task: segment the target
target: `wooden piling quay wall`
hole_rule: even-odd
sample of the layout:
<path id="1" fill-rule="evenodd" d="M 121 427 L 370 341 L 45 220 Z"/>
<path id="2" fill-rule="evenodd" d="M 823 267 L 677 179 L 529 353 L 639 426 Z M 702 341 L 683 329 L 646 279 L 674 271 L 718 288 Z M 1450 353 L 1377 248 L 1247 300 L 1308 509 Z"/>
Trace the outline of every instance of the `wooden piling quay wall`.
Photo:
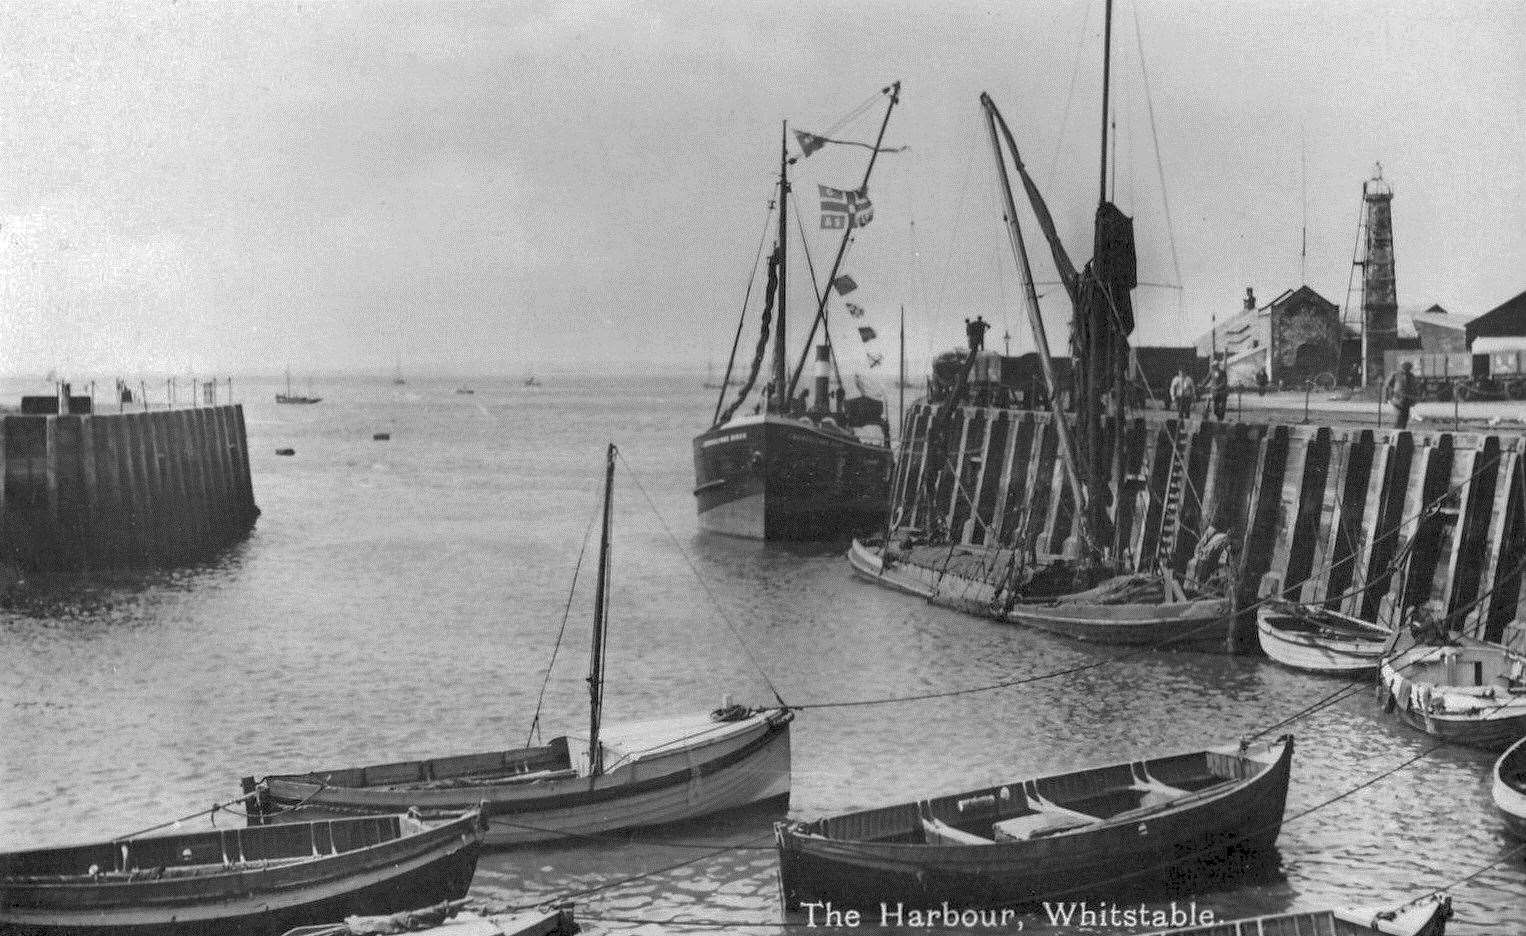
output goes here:
<path id="1" fill-rule="evenodd" d="M 1264 575 L 1275 573 L 1286 596 L 1374 620 L 1386 598 L 1455 615 L 1469 635 L 1498 641 L 1526 609 L 1522 575 L 1526 562 L 1526 435 L 1396 431 L 1322 425 L 1190 422 L 1183 426 L 1159 413 L 1132 418 L 1125 428 L 1126 492 L 1117 514 L 1125 532 L 1127 568 L 1145 572 L 1162 564 L 1181 575 L 1209 527 L 1231 535 L 1237 594 L 1253 602 Z M 893 514 L 899 526 L 927 530 L 934 540 L 978 547 L 1030 547 L 1040 556 L 1059 554 L 1071 530 L 1072 509 L 1052 414 L 978 406 L 958 407 L 940 416 L 938 408 L 919 404 L 909 411 L 893 486 Z M 940 444 L 928 442 L 934 420 L 943 420 Z"/>
<path id="2" fill-rule="evenodd" d="M 70 571 L 192 562 L 247 534 L 259 512 L 253 498 L 242 406 L 227 405 L 174 410 L 98 415 L 0 415 L 0 569 L 9 566 L 16 572 Z"/>

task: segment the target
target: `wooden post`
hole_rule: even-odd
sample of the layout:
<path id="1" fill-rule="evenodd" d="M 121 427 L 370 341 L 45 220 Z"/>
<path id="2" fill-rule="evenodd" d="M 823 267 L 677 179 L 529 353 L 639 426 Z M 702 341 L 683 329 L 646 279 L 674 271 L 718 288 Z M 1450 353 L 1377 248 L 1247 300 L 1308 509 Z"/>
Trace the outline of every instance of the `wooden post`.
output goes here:
<path id="1" fill-rule="evenodd" d="M 100 497 L 98 487 L 97 457 L 94 442 L 94 418 L 91 414 L 76 417 L 79 434 L 78 463 L 81 469 L 80 478 L 84 503 L 80 505 L 83 522 L 82 527 L 70 532 L 77 539 L 77 551 L 88 570 L 100 545 Z"/>

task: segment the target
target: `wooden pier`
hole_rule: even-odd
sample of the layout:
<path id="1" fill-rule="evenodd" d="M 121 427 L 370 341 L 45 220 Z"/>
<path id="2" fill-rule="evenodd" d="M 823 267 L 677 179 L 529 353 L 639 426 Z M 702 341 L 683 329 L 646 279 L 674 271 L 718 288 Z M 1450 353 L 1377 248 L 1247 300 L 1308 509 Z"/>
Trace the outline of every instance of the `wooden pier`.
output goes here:
<path id="1" fill-rule="evenodd" d="M 1164 567 L 1183 575 L 1200 539 L 1210 528 L 1230 535 L 1237 595 L 1244 605 L 1254 602 L 1264 575 L 1275 573 L 1286 596 L 1373 620 L 1391 591 L 1402 591 L 1404 606 L 1424 606 L 1458 617 L 1465 633 L 1487 640 L 1519 641 L 1523 568 L 1526 564 L 1525 435 L 1384 431 L 1350 426 L 1179 421 L 1152 413 L 1130 419 L 1125 427 L 1125 494 L 1115 516 L 1126 532 L 1126 567 L 1137 572 Z M 891 497 L 896 524 L 928 531 L 933 542 L 982 549 L 1030 549 L 1040 557 L 1060 554 L 1071 532 L 1074 503 L 1063 477 L 1052 414 L 984 406 L 940 408 L 919 403 L 909 410 Z M 1395 559 L 1404 557 L 1408 575 L 1394 575 Z"/>
<path id="2" fill-rule="evenodd" d="M 0 567 L 19 574 L 160 565 L 195 561 L 247 534 L 259 512 L 254 502 L 243 413 L 239 404 L 108 415 L 0 415 Z"/>

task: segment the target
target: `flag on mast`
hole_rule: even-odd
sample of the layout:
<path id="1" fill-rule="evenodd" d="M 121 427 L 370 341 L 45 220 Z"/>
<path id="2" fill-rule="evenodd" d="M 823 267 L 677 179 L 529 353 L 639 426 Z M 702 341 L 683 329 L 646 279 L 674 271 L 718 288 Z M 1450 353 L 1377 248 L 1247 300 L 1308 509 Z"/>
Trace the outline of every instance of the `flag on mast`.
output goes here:
<path id="1" fill-rule="evenodd" d="M 868 342 L 874 340 L 877 336 L 875 330 L 869 326 L 858 326 L 858 332 L 860 337 L 863 342 Z"/>
<path id="2" fill-rule="evenodd" d="M 873 207 L 866 187 L 854 191 L 844 190 L 818 185 L 822 212 L 820 225 L 822 229 L 842 229 L 848 227 L 858 228 L 866 225 L 873 219 Z"/>
<path id="3" fill-rule="evenodd" d="M 832 286 L 837 290 L 839 294 L 844 296 L 856 290 L 857 285 L 850 275 L 844 273 L 832 281 Z"/>
<path id="4" fill-rule="evenodd" d="M 813 153 L 823 148 L 829 143 L 860 147 L 874 151 L 875 147 L 871 144 L 862 142 L 829 138 L 816 134 L 796 129 L 794 132 L 801 150 L 801 158 L 809 157 Z M 884 153 L 895 153 L 905 151 L 907 146 L 893 147 L 882 147 L 878 148 L 877 152 Z"/>

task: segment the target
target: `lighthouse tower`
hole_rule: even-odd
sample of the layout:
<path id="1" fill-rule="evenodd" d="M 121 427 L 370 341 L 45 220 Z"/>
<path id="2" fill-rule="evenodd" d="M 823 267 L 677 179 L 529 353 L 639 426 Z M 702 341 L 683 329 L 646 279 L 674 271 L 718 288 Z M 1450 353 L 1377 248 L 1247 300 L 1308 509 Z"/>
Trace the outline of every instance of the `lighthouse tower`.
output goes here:
<path id="1" fill-rule="evenodd" d="M 1391 205 L 1393 194 L 1391 187 L 1382 179 L 1380 163 L 1373 178 L 1363 182 L 1363 222 L 1364 234 L 1361 259 L 1356 262 L 1362 269 L 1362 376 L 1364 385 L 1381 384 L 1385 379 L 1385 352 L 1397 348 L 1397 309 Z"/>

